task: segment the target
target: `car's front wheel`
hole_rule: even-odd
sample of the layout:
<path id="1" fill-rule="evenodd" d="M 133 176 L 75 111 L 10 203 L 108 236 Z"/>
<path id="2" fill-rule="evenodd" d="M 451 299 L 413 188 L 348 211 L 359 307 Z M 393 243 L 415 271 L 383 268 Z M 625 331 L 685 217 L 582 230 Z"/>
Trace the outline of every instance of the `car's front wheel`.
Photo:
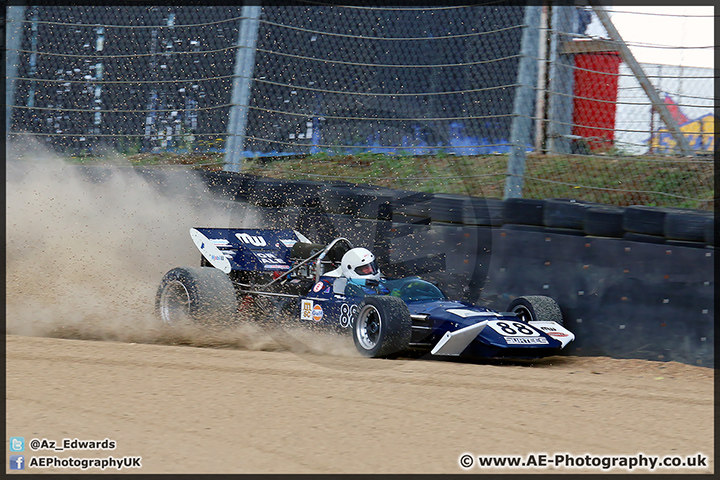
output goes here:
<path id="1" fill-rule="evenodd" d="M 177 267 L 167 272 L 162 279 L 156 295 L 155 306 L 156 315 L 166 324 L 171 325 L 192 323 L 213 324 L 232 324 L 235 320 L 237 309 L 237 300 L 233 284 L 227 275 L 218 269 L 211 267 Z"/>
<path id="2" fill-rule="evenodd" d="M 400 298 L 389 296 L 367 296 L 358 306 L 358 313 L 354 319 L 353 330 L 353 339 L 357 350 L 362 356 L 377 358 L 394 356 L 408 350 L 412 331 L 412 321 L 406 304 Z"/>
<path id="3" fill-rule="evenodd" d="M 545 296 L 521 296 L 513 300 L 508 306 L 507 311 L 515 313 L 521 321 L 526 323 L 532 321 L 551 321 L 556 322 L 561 325 L 563 324 L 562 315 L 560 308 L 553 298 Z"/>

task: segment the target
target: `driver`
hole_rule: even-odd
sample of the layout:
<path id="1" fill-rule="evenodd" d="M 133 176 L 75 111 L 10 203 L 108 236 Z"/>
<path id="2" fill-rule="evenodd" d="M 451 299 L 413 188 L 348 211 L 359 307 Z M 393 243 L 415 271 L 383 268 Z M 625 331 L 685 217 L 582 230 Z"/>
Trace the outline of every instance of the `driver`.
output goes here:
<path id="1" fill-rule="evenodd" d="M 367 248 L 352 248 L 345 253 L 341 260 L 341 269 L 342 275 L 350 280 L 368 280 L 368 279 L 380 282 L 381 274 L 375 260 L 375 256 Z M 357 283 L 366 283 L 358 281 Z"/>
<path id="2" fill-rule="evenodd" d="M 347 279 L 346 294 L 351 295 L 382 294 L 386 294 L 390 292 L 381 284 L 381 273 L 375 260 L 375 256 L 366 248 L 359 247 L 348 250 L 341 259 L 340 274 Z"/>

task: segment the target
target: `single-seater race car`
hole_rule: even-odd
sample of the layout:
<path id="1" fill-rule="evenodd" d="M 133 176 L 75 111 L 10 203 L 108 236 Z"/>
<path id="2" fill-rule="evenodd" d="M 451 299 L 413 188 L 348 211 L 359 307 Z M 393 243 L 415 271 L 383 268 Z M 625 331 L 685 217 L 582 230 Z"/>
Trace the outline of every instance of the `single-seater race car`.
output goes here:
<path id="1" fill-rule="evenodd" d="M 423 354 L 480 358 L 539 358 L 557 354 L 574 339 L 574 334 L 563 327 L 561 309 L 551 297 L 533 295 L 515 298 L 503 312 L 447 298 L 437 286 L 418 277 L 387 279 L 382 277 L 372 253 L 364 248 L 355 248 L 347 238 L 336 238 L 327 245 L 314 243 L 295 230 L 203 228 L 190 228 L 190 236 L 202 255 L 200 267 L 178 267 L 166 272 L 156 294 L 156 312 L 162 321 L 169 324 L 181 322 L 209 322 L 236 323 L 249 304 L 270 322 L 280 315 L 299 325 L 351 333 L 358 352 L 365 357 L 394 357 L 406 354 Z"/>

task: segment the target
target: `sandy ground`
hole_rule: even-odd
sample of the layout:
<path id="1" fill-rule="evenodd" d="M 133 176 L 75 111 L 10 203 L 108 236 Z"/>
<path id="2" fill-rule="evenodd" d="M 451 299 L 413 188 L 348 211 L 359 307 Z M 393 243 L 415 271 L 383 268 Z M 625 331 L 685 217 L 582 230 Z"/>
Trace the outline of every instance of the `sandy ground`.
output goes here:
<path id="1" fill-rule="evenodd" d="M 7 436 L 46 439 L 114 440 L 118 446 L 112 451 L 26 452 L 27 457 L 47 455 L 82 458 L 141 456 L 142 469 L 126 471 L 142 473 L 488 473 L 491 468 L 461 468 L 459 461 L 461 454 L 484 455 L 570 454 L 576 456 L 631 455 L 692 456 L 698 453 L 708 456 L 708 467 L 657 471 L 707 473 L 714 471 L 713 369 L 670 363 L 602 358 L 555 357 L 536 362 L 480 364 L 406 359 L 380 360 L 341 355 L 318 355 L 288 350 L 248 350 L 12 336 L 7 338 Z M 507 473 L 553 473 L 558 468 L 539 467 L 526 469 L 502 469 Z M 565 471 L 603 473 L 602 468 L 578 468 Z M 58 472 L 71 470 L 51 468 L 31 471 Z M 634 473 L 648 473 L 648 469 L 633 469 Z"/>
<path id="2" fill-rule="evenodd" d="M 530 363 L 466 363 L 419 360 L 371 360 L 358 357 L 350 342 L 293 332 L 288 340 L 250 326 L 227 331 L 160 328 L 153 312 L 154 293 L 163 274 L 175 266 L 198 265 L 199 255 L 188 234 L 189 227 L 260 227 L 256 213 L 211 196 L 205 187 L 182 172 L 166 182 L 161 192 L 118 159 L 103 181 L 93 180 L 33 144 L 8 145 L 6 213 L 6 452 L 10 453 L 9 437 L 55 440 L 113 440 L 118 446 L 110 451 L 24 451 L 28 466 L 33 457 L 52 455 L 79 458 L 142 456 L 139 473 L 486 473 L 476 465 L 479 455 L 607 455 L 708 456 L 707 467 L 657 471 L 706 473 L 714 471 L 713 369 L 694 366 L 633 360 L 558 357 Z M 508 473 L 548 473 L 559 469 L 548 467 L 499 470 Z M 473 466 L 464 470 L 459 462 L 464 453 L 475 457 Z M 75 469 L 44 468 L 24 472 L 79 472 Z M 566 471 L 603 473 L 601 468 L 579 468 Z"/>

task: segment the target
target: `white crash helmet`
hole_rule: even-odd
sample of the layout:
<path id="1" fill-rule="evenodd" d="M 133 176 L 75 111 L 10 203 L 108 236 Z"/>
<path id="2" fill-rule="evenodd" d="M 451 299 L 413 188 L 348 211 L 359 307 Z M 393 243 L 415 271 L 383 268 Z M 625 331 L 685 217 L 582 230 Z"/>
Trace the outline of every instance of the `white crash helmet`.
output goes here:
<path id="1" fill-rule="evenodd" d="M 382 276 L 375 261 L 375 256 L 368 250 L 364 248 L 352 248 L 343 255 L 341 262 L 342 275 L 349 279 L 367 279 L 379 281 Z"/>

